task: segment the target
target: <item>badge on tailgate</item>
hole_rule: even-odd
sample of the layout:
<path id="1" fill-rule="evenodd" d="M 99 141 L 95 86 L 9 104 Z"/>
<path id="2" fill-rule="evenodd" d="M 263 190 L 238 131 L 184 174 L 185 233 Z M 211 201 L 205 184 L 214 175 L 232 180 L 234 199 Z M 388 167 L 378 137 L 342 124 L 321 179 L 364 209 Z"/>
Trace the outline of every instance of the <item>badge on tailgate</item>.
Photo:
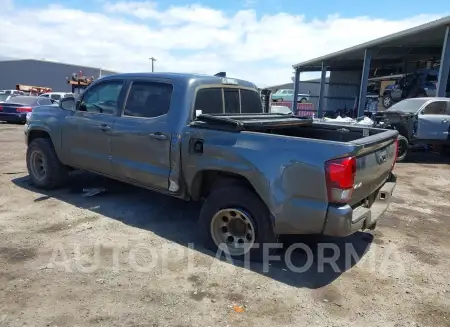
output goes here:
<path id="1" fill-rule="evenodd" d="M 379 165 L 380 165 L 386 162 L 387 160 L 387 153 L 386 149 L 382 149 L 384 150 L 380 150 L 375 153 L 376 157 L 376 159 Z"/>

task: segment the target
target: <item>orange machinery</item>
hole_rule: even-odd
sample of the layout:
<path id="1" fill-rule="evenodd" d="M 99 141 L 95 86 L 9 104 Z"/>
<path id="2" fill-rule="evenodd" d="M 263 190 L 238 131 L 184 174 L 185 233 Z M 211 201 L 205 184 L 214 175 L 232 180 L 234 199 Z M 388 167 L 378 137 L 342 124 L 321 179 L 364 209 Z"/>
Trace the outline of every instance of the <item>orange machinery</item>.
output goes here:
<path id="1" fill-rule="evenodd" d="M 38 95 L 49 92 L 52 92 L 52 89 L 48 87 L 36 86 L 27 85 L 21 84 L 17 84 L 16 86 L 16 90 L 25 92 L 29 94 L 30 95 Z"/>
<path id="2" fill-rule="evenodd" d="M 71 85 L 72 89 L 72 93 L 79 93 L 86 88 L 94 81 L 94 77 L 87 77 L 83 75 L 81 71 L 77 74 L 77 73 L 72 74 L 71 78 L 67 78 L 67 83 Z"/>

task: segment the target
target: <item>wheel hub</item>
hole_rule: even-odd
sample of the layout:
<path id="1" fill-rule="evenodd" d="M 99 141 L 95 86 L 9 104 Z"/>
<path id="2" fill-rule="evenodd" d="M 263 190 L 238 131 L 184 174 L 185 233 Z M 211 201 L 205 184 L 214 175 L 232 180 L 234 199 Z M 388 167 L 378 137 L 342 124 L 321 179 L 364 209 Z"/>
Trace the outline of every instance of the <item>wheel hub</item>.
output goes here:
<path id="1" fill-rule="evenodd" d="M 234 255 L 242 255 L 248 252 L 252 247 L 255 242 L 255 228 L 249 214 L 240 209 L 230 208 L 228 209 L 223 209 L 217 212 L 211 221 L 211 236 L 217 247 L 223 247 L 222 249 L 229 254 Z"/>
<path id="2" fill-rule="evenodd" d="M 46 174 L 46 163 L 44 158 L 41 152 L 37 151 L 33 151 L 31 154 L 30 163 L 31 169 L 33 174 L 36 179 L 41 180 L 45 178 Z"/>

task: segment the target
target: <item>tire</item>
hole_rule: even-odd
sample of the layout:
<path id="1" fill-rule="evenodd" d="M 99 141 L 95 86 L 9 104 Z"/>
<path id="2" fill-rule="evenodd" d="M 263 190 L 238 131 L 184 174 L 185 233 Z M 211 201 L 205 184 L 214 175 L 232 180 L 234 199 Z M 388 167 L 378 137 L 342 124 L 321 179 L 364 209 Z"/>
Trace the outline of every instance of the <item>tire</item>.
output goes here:
<path id="1" fill-rule="evenodd" d="M 302 98 L 300 101 L 300 103 L 306 103 L 307 101 L 307 99 L 306 98 Z"/>
<path id="2" fill-rule="evenodd" d="M 404 161 L 408 153 L 408 149 L 409 143 L 406 137 L 399 135 L 397 139 L 398 141 L 398 150 L 396 162 L 400 162 Z"/>
<path id="3" fill-rule="evenodd" d="M 277 239 L 272 225 L 270 213 L 266 206 L 263 202 L 252 190 L 245 186 L 228 186 L 213 190 L 205 201 L 201 210 L 199 221 L 200 236 L 206 248 L 217 252 L 221 243 L 227 246 L 221 250 L 234 259 L 242 260 L 247 256 L 253 261 L 262 261 L 264 253 L 263 245 L 267 243 L 275 243 Z M 247 243 L 240 243 L 240 246 L 249 246 L 247 249 L 239 249 L 235 251 L 228 241 L 221 242 L 220 237 L 215 234 L 223 234 L 224 239 L 227 239 L 231 236 L 226 237 L 226 234 L 233 235 L 231 222 L 236 220 L 240 221 L 239 224 L 246 225 L 243 233 L 246 236 L 232 236 L 233 240 L 237 238 Z M 253 242 L 247 241 L 248 233 L 253 234 Z M 232 214 L 233 210 L 237 214 L 236 216 L 242 218 L 243 214 L 243 219 L 232 218 Z M 226 232 L 223 227 L 217 230 L 217 222 L 226 227 Z M 249 243 L 255 244 L 255 247 L 250 247 Z M 249 224 L 253 227 L 249 228 Z M 229 221 L 227 217 L 231 218 Z"/>
<path id="4" fill-rule="evenodd" d="M 383 96 L 383 100 L 382 103 L 384 108 L 387 109 L 392 106 L 392 98 L 390 94 L 388 93 Z"/>
<path id="5" fill-rule="evenodd" d="M 47 138 L 36 138 L 28 146 L 26 156 L 27 169 L 33 184 L 38 188 L 50 190 L 50 189 L 54 189 L 64 184 L 68 178 L 68 170 L 59 160 L 55 152 L 51 140 Z"/>

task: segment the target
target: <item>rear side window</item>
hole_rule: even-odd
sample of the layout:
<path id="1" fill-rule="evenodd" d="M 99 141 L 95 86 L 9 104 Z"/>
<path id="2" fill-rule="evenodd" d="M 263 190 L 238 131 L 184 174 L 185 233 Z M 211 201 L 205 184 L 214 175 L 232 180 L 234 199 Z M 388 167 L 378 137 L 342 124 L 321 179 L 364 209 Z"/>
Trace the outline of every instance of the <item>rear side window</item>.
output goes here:
<path id="1" fill-rule="evenodd" d="M 225 109 L 225 113 L 240 113 L 240 107 L 239 90 L 237 89 L 229 89 L 225 88 L 224 91 Z"/>
<path id="2" fill-rule="evenodd" d="M 155 82 L 142 82 L 138 81 L 132 83 L 125 107 L 124 114 L 126 116 L 149 118 L 161 116 L 165 114 L 169 111 L 173 88 L 171 84 Z"/>
<path id="3" fill-rule="evenodd" d="M 201 110 L 203 114 L 218 114 L 223 113 L 222 90 L 221 88 L 204 88 L 206 89 L 201 89 L 197 92 L 194 109 L 197 110 Z"/>
<path id="4" fill-rule="evenodd" d="M 241 103 L 242 113 L 261 113 L 263 112 L 262 103 L 258 93 L 253 91 L 242 89 L 240 90 L 241 94 Z"/>

